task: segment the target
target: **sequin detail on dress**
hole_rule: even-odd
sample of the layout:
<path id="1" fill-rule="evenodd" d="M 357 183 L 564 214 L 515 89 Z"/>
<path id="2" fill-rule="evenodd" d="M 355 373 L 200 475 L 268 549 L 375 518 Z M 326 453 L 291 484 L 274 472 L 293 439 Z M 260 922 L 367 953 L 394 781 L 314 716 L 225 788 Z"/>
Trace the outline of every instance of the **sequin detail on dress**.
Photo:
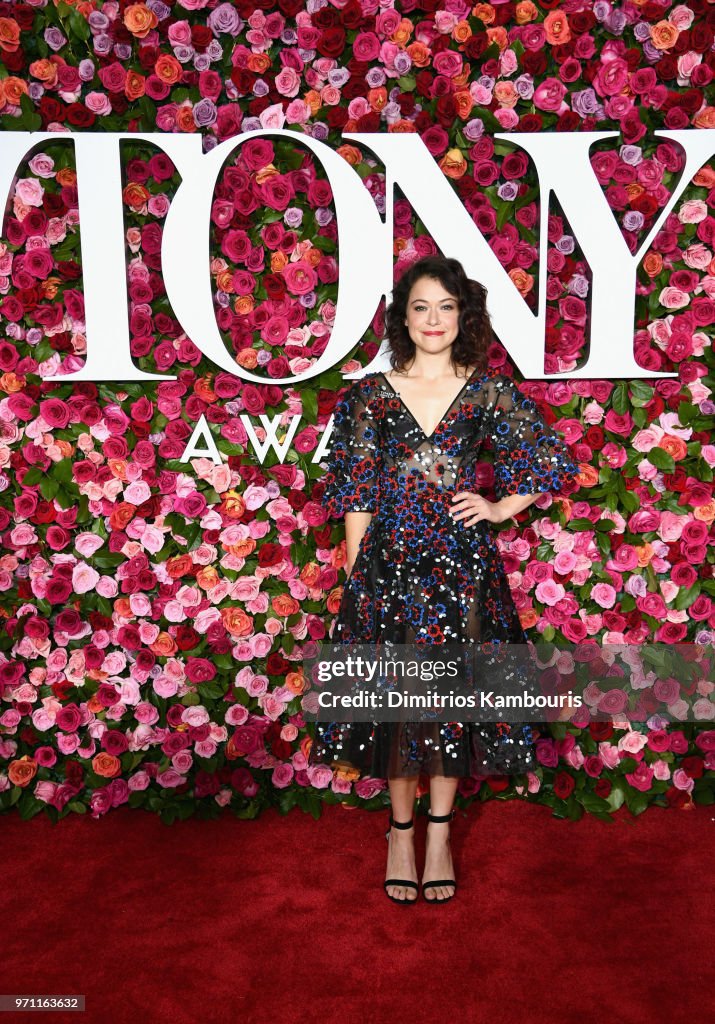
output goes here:
<path id="1" fill-rule="evenodd" d="M 368 375 L 353 383 L 336 407 L 330 454 L 326 463 L 324 502 L 330 516 L 341 519 L 349 511 L 367 511 L 373 515 L 363 537 L 332 628 L 333 643 L 398 644 L 480 643 L 491 640 L 527 644 L 490 524 L 483 521 L 469 528 L 450 514 L 452 495 L 461 490 L 479 491 L 474 470 L 485 440 L 494 446 L 494 490 L 497 501 L 506 495 L 559 491 L 580 472 L 563 440 L 545 425 L 536 405 L 507 377 L 492 370 L 470 376 L 432 433 L 427 436 L 384 374 Z M 343 764 L 378 779 L 424 773 L 450 776 L 512 774 L 535 766 L 533 732 L 529 723 L 347 723 L 318 721 L 308 763 Z"/>

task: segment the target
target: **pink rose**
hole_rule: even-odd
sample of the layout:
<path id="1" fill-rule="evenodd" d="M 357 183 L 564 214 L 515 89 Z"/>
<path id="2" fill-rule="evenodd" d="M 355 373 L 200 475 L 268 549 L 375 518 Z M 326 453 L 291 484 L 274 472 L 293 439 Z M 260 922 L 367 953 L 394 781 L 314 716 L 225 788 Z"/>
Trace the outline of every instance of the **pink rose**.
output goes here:
<path id="1" fill-rule="evenodd" d="M 537 87 L 534 92 L 533 101 L 534 105 L 539 109 L 548 112 L 561 113 L 568 108 L 564 101 L 566 90 L 565 86 L 559 80 L 552 77 L 546 77 Z"/>

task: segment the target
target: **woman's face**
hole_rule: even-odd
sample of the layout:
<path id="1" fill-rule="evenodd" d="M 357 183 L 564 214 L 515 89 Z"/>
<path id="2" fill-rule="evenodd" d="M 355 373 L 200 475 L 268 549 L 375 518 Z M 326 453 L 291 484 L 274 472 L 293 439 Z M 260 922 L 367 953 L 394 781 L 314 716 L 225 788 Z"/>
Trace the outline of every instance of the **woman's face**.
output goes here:
<path id="1" fill-rule="evenodd" d="M 429 277 L 421 277 L 413 284 L 408 297 L 405 322 L 411 339 L 419 350 L 431 354 L 439 353 L 451 347 L 458 335 L 458 319 L 459 315 L 458 300 L 445 290 L 440 281 Z"/>

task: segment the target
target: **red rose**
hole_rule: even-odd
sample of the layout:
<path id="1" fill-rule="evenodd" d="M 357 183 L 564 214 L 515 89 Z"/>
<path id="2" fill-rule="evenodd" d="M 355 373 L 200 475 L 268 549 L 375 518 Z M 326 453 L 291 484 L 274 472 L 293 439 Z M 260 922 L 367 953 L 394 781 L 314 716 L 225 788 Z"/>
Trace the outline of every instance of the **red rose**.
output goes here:
<path id="1" fill-rule="evenodd" d="M 345 29 L 337 26 L 328 29 L 322 33 L 317 43 L 316 47 L 319 53 L 324 56 L 336 58 L 342 54 L 345 48 L 346 42 L 346 36 Z"/>
<path id="2" fill-rule="evenodd" d="M 94 124 L 96 115 L 81 103 L 72 103 L 68 105 L 66 112 L 66 119 L 71 125 L 79 127 L 88 127 Z"/>
<path id="3" fill-rule="evenodd" d="M 258 563 L 260 568 L 267 568 L 281 563 L 285 556 L 284 548 L 279 544 L 268 542 L 270 543 L 263 543 L 258 550 Z"/>
<path id="4" fill-rule="evenodd" d="M 696 779 L 702 777 L 704 769 L 704 764 L 703 759 L 697 756 L 690 756 L 682 759 L 680 766 L 690 778 Z"/>
<path id="5" fill-rule="evenodd" d="M 608 778 L 599 778 L 594 786 L 594 793 L 598 796 L 606 800 L 610 794 L 612 788 L 612 784 Z"/>
<path id="6" fill-rule="evenodd" d="M 575 780 L 571 775 L 563 771 L 559 771 L 556 776 L 554 781 L 553 788 L 554 795 L 561 799 L 567 799 L 571 794 L 575 787 Z"/>

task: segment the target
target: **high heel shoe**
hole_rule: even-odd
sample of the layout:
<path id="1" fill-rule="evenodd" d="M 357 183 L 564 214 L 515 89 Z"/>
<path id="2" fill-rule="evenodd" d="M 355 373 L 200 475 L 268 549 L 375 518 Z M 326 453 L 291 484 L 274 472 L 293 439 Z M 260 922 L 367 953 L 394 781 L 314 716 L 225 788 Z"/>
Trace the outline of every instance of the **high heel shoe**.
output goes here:
<path id="1" fill-rule="evenodd" d="M 447 902 L 454 897 L 454 891 L 451 895 L 441 898 L 426 899 L 424 896 L 425 890 L 431 887 L 436 888 L 442 886 L 451 886 L 456 890 L 456 879 L 445 879 L 422 882 L 422 889 L 423 897 L 427 903 L 443 903 Z M 437 822 L 447 822 L 452 820 L 455 814 L 455 810 L 453 807 L 452 811 L 445 815 L 434 815 L 428 811 L 428 821 Z M 446 841 L 449 842 L 449 836 Z"/>
<path id="2" fill-rule="evenodd" d="M 412 888 L 418 891 L 419 889 L 418 883 L 411 880 L 391 878 L 384 881 L 384 887 L 388 898 L 397 903 L 407 905 L 416 903 L 418 899 L 399 899 L 387 892 L 388 886 L 394 885 Z M 391 827 L 402 829 L 406 829 L 414 827 L 414 822 L 412 819 L 408 822 L 396 822 L 390 812 L 389 821 Z M 390 829 L 386 831 L 386 838 L 389 842 Z"/>

